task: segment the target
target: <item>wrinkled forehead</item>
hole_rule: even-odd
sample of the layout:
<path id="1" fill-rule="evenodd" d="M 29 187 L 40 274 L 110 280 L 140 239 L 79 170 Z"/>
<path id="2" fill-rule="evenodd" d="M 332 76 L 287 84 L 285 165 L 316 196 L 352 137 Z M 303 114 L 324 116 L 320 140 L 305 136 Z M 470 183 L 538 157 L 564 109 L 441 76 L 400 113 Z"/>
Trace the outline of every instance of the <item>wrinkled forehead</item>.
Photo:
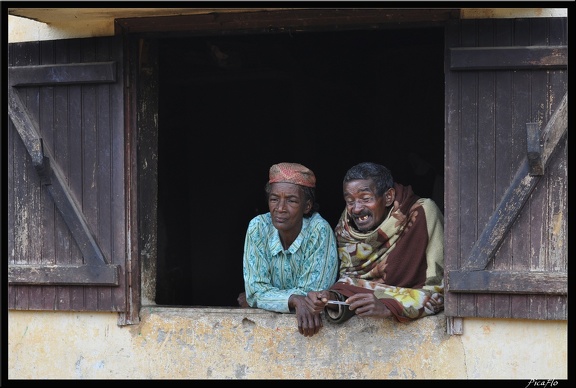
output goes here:
<path id="1" fill-rule="evenodd" d="M 372 194 L 376 194 L 376 187 L 374 181 L 371 179 L 360 179 L 356 180 L 353 180 L 343 183 L 343 190 L 344 196 L 350 195 L 354 196 L 355 195 L 370 193 Z"/>
<path id="2" fill-rule="evenodd" d="M 270 194 L 278 196 L 303 196 L 303 188 L 296 184 L 285 182 L 270 183 Z"/>

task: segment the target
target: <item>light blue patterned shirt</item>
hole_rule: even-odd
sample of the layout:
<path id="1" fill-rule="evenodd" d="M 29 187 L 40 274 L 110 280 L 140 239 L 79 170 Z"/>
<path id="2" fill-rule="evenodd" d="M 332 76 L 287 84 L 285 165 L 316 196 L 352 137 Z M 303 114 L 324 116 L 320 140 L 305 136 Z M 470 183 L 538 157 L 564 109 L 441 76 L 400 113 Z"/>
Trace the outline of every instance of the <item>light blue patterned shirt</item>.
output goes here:
<path id="1" fill-rule="evenodd" d="M 305 296 L 309 291 L 316 291 L 328 289 L 336 280 L 338 269 L 338 259 L 335 235 L 330 224 L 316 212 L 309 218 L 304 218 L 301 232 L 296 239 L 287 250 L 283 250 L 277 229 L 273 226 L 270 213 L 259 215 L 253 218 L 249 224 L 245 240 L 243 262 L 243 271 L 247 303 L 252 307 L 278 312 L 287 313 L 291 312 L 288 306 L 288 299 L 293 294 Z"/>

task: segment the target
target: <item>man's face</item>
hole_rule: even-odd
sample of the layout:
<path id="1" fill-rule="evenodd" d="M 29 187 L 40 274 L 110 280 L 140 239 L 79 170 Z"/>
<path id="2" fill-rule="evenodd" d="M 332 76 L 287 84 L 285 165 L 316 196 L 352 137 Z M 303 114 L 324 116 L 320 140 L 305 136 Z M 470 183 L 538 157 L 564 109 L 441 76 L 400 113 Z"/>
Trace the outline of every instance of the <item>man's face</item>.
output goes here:
<path id="1" fill-rule="evenodd" d="M 344 199 L 346 203 L 346 209 L 350 219 L 355 223 L 357 229 L 362 232 L 372 231 L 379 226 L 386 216 L 387 212 L 386 201 L 386 194 L 392 190 L 387 191 L 384 195 L 379 197 L 376 195 L 375 186 L 370 178 L 365 180 L 355 180 L 346 182 L 343 186 Z"/>

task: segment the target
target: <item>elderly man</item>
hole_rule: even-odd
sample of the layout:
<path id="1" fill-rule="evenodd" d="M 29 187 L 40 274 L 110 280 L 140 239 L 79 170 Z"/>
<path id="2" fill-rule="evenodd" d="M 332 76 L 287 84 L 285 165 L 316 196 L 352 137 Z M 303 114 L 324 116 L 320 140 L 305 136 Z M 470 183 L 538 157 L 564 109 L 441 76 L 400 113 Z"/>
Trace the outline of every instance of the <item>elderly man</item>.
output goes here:
<path id="1" fill-rule="evenodd" d="M 393 317 L 402 323 L 442 311 L 444 305 L 443 293 L 444 241 L 443 216 L 438 207 L 431 199 L 417 197 L 411 187 L 394 182 L 391 172 L 384 166 L 366 161 L 350 168 L 343 179 L 343 193 L 346 206 L 335 229 L 340 261 L 340 279 L 328 289 L 320 292 L 312 291 L 307 294 L 306 304 L 312 313 L 320 315 L 325 310 L 327 319 L 340 323 L 354 316 Z"/>

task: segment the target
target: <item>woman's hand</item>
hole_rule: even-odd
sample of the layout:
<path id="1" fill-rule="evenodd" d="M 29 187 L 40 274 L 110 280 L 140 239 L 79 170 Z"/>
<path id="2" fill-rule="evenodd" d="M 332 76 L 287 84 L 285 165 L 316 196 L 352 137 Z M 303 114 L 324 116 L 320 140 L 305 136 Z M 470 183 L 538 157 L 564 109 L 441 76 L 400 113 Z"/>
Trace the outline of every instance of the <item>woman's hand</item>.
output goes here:
<path id="1" fill-rule="evenodd" d="M 318 314 L 323 311 L 328 301 L 331 297 L 331 293 L 328 291 L 310 291 L 305 298 L 305 304 L 309 311 L 314 314 Z"/>
<path id="2" fill-rule="evenodd" d="M 323 326 L 322 319 L 319 312 L 314 312 L 309 309 L 306 302 L 306 297 L 299 295 L 291 295 L 289 299 L 289 306 L 295 309 L 299 333 L 307 337 L 313 336 L 313 335 L 318 333 Z"/>
<path id="3" fill-rule="evenodd" d="M 237 299 L 237 301 L 240 307 L 248 308 L 250 307 L 246 300 L 246 296 L 245 292 L 241 292 L 243 293 L 240 293 Z"/>

